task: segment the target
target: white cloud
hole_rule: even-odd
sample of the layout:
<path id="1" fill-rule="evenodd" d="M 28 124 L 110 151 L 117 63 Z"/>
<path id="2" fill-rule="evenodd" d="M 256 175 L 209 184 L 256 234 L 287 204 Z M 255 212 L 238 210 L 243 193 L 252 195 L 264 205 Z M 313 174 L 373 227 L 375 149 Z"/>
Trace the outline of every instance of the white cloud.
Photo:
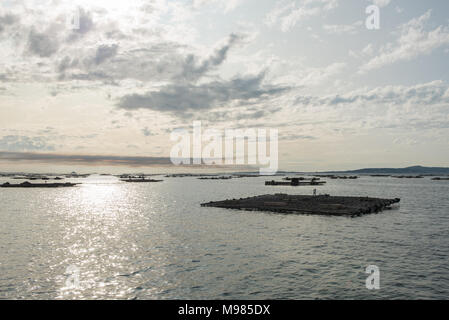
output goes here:
<path id="1" fill-rule="evenodd" d="M 233 11 L 243 3 L 243 0 L 194 0 L 193 2 L 193 6 L 196 10 L 204 6 L 208 5 L 212 5 L 224 10 L 227 13 Z"/>
<path id="2" fill-rule="evenodd" d="M 269 26 L 273 26 L 279 24 L 280 28 L 283 32 L 287 32 L 297 25 L 301 20 L 323 14 L 330 10 L 335 9 L 338 5 L 338 0 L 303 0 L 299 1 L 278 1 L 275 7 L 266 17 L 266 22 Z"/>
<path id="3" fill-rule="evenodd" d="M 399 61 L 409 61 L 421 55 L 428 55 L 438 48 L 449 45 L 449 27 L 445 26 L 440 26 L 430 31 L 425 30 L 426 23 L 431 16 L 431 9 L 421 16 L 413 19 L 400 27 L 400 34 L 396 43 L 389 43 L 381 49 L 379 55 L 373 58 L 360 68 L 360 73 L 390 65 Z"/>
<path id="4" fill-rule="evenodd" d="M 363 21 L 356 21 L 356 22 L 350 25 L 326 25 L 328 24 L 323 25 L 323 28 L 327 33 L 332 34 L 344 35 L 351 34 L 356 34 L 361 29 L 363 25 Z"/>
<path id="5" fill-rule="evenodd" d="M 352 50 L 349 50 L 349 55 L 354 58 L 364 58 L 369 57 L 373 55 L 374 51 L 373 45 L 371 43 L 367 45 L 359 52 L 358 53 Z"/>
<path id="6" fill-rule="evenodd" d="M 373 0 L 373 3 L 378 6 L 381 7 L 385 7 L 389 5 L 391 1 L 392 0 Z"/>
<path id="7" fill-rule="evenodd" d="M 315 86 L 323 83 L 328 80 L 332 77 L 336 75 L 341 73 L 345 68 L 347 66 L 346 63 L 341 62 L 337 63 L 334 63 L 328 66 L 321 68 L 310 68 L 306 70 L 305 74 L 302 79 L 298 83 L 299 85 L 308 86 Z"/>

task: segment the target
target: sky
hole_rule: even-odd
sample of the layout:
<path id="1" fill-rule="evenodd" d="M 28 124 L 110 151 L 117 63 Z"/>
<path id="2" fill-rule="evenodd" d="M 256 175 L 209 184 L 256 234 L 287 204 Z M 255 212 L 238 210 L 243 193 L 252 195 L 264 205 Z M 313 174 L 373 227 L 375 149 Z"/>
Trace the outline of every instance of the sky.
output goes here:
<path id="1" fill-rule="evenodd" d="M 0 171 L 77 169 L 124 170 L 122 166 L 148 171 L 141 165 L 151 163 L 150 171 L 159 166 L 164 170 L 174 142 L 169 139 L 172 130 L 192 127 L 193 121 L 201 121 L 203 127 L 221 130 L 232 128 L 274 128 L 279 130 L 279 165 L 281 170 L 313 171 L 354 169 L 369 167 L 403 167 L 411 165 L 449 166 L 448 138 L 449 134 L 449 2 L 445 0 L 295 0 L 181 0 L 177 1 L 159 0 L 0 0 Z M 368 29 L 366 8 L 374 3 L 379 9 L 379 29 Z M 79 12 L 79 28 L 69 22 Z"/>

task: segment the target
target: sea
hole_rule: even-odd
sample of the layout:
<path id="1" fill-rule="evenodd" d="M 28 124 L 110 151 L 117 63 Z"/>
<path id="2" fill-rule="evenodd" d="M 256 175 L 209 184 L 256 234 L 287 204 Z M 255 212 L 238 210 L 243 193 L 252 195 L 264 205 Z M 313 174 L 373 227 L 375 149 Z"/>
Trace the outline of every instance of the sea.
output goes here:
<path id="1" fill-rule="evenodd" d="M 66 180 L 82 183 L 74 188 L 42 189 L 20 189 L 0 188 L 0 299 L 288 299 L 449 299 L 449 181 L 432 181 L 429 176 L 421 179 L 406 179 L 362 176 L 356 180 L 327 180 L 327 185 L 315 187 L 264 186 L 265 177 L 254 177 L 225 180 L 200 180 L 195 177 L 156 177 L 165 181 L 156 183 L 127 183 L 114 176 L 93 175 L 87 178 Z M 201 207 L 204 202 L 278 193 L 313 195 L 313 188 L 317 193 L 344 196 L 364 196 L 401 199 L 399 207 L 379 213 L 357 217 L 342 217 L 243 211 Z M 378 288 L 369 287 L 371 274 L 372 266 L 377 270 Z M 9 181 L 3 177 L 0 182 Z"/>

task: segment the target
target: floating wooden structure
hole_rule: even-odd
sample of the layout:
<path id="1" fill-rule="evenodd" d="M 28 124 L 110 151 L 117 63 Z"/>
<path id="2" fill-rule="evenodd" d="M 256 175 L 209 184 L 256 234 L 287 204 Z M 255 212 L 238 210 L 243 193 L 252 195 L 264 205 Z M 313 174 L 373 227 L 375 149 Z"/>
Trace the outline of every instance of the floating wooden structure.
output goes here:
<path id="1" fill-rule="evenodd" d="M 449 181 L 449 177 L 445 178 L 439 177 L 434 177 L 436 178 L 432 178 L 431 180 L 438 181 Z"/>
<path id="2" fill-rule="evenodd" d="M 217 177 L 200 177 L 196 179 L 203 180 L 228 180 L 234 178 L 231 176 L 221 176 Z"/>
<path id="3" fill-rule="evenodd" d="M 69 187 L 73 187 L 79 184 L 80 183 L 31 183 L 27 181 L 19 184 L 10 184 L 9 182 L 3 183 L 5 184 L 0 185 L 1 188 L 52 188 Z"/>
<path id="4" fill-rule="evenodd" d="M 400 175 L 402 176 L 392 176 L 393 178 L 406 179 L 420 179 L 425 177 L 423 176 L 406 176 Z"/>
<path id="5" fill-rule="evenodd" d="M 281 180 L 292 181 L 294 179 L 298 179 L 300 181 L 308 181 L 313 180 L 318 181 L 322 179 L 319 177 L 310 178 L 302 177 L 297 177 L 293 178 L 289 177 L 286 177 Z"/>
<path id="6" fill-rule="evenodd" d="M 345 179 L 355 180 L 359 178 L 358 176 L 340 176 L 332 174 L 328 175 L 315 175 L 315 178 L 321 177 L 324 178 L 336 179 L 340 179 L 347 180 Z"/>
<path id="7" fill-rule="evenodd" d="M 164 176 L 167 178 L 177 178 L 194 177 L 210 177 L 219 176 L 215 174 L 194 174 L 182 173 L 180 174 L 168 174 Z"/>
<path id="8" fill-rule="evenodd" d="M 149 179 L 142 178 L 138 179 L 121 179 L 121 181 L 131 183 L 146 183 L 157 182 L 161 182 L 164 180 L 159 180 Z"/>
<path id="9" fill-rule="evenodd" d="M 325 184 L 327 182 L 323 181 L 319 181 L 319 179 L 303 180 L 299 178 L 291 178 L 290 181 L 277 181 L 273 180 L 264 182 L 266 186 L 320 186 Z"/>
<path id="10" fill-rule="evenodd" d="M 347 179 L 351 180 L 355 180 L 358 179 L 358 176 L 331 176 L 330 178 L 335 180 L 338 179 L 347 180 Z"/>
<path id="11" fill-rule="evenodd" d="M 203 207 L 213 207 L 253 211 L 265 211 L 289 214 L 289 213 L 300 214 L 324 215 L 347 216 L 357 216 L 365 214 L 380 212 L 391 207 L 392 205 L 400 202 L 400 198 L 390 199 L 383 199 L 363 197 L 345 197 L 324 195 L 316 196 L 275 194 L 273 195 L 264 195 L 253 197 L 220 201 L 200 204 Z"/>

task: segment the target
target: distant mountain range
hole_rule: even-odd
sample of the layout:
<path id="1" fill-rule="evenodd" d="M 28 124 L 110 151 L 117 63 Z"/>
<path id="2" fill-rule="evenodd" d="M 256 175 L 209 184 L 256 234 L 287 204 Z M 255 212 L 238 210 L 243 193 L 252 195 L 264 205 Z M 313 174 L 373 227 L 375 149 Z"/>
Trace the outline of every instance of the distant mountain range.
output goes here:
<path id="1" fill-rule="evenodd" d="M 360 174 L 417 174 L 440 175 L 449 175 L 449 168 L 445 167 L 432 167 L 414 166 L 403 168 L 367 168 L 355 170 L 347 171 L 340 171 L 345 173 Z"/>

